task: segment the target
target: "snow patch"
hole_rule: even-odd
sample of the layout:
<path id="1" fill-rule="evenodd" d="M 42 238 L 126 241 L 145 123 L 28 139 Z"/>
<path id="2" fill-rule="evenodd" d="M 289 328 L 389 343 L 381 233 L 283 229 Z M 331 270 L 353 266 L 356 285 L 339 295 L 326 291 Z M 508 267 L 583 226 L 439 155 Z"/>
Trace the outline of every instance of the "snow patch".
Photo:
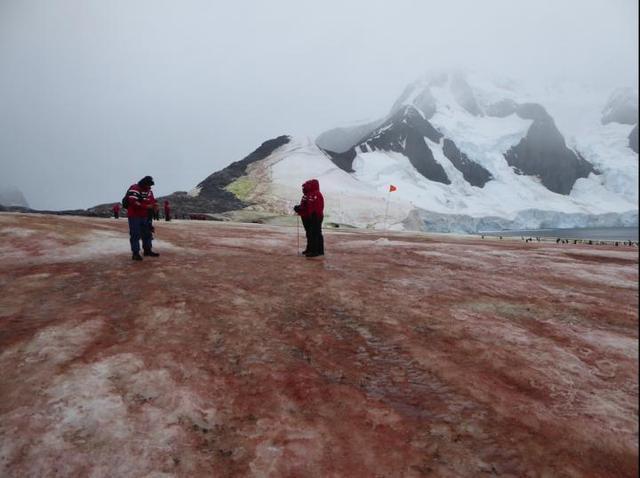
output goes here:
<path id="1" fill-rule="evenodd" d="M 198 197 L 201 192 L 202 188 L 202 186 L 198 186 L 194 188 L 187 193 L 189 197 Z"/>
<path id="2" fill-rule="evenodd" d="M 109 231 L 97 231 L 88 235 L 78 244 L 60 248 L 55 257 L 45 259 L 50 262 L 89 260 L 107 255 L 116 255 L 128 252 L 130 251 L 130 244 L 128 239 L 128 235 Z M 153 242 L 154 250 L 179 250 L 180 248 L 167 241 L 155 239 Z"/>
<path id="3" fill-rule="evenodd" d="M 15 227 L 4 227 L 0 229 L 0 234 L 20 238 L 25 238 L 33 235 L 37 232 L 30 229 Z"/>

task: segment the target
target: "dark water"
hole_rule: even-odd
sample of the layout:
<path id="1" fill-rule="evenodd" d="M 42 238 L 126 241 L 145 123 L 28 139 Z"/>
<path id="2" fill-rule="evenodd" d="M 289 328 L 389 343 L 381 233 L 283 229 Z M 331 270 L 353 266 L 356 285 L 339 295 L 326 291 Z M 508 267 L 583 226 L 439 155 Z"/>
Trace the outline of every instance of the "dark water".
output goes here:
<path id="1" fill-rule="evenodd" d="M 496 236 L 501 235 L 506 237 L 511 236 L 537 237 L 571 239 L 611 240 L 616 241 L 638 241 L 639 237 L 638 227 L 617 227 L 613 228 L 578 228 L 556 229 L 520 230 L 515 230 L 493 231 L 484 233 L 484 235 L 491 236 Z"/>

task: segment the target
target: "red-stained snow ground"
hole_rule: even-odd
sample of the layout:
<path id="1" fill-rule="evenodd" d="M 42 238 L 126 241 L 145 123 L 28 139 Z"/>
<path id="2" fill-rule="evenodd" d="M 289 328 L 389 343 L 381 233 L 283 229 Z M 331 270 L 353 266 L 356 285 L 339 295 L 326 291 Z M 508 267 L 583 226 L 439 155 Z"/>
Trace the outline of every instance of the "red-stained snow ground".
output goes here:
<path id="1" fill-rule="evenodd" d="M 158 223 L 156 247 L 162 256 L 135 264 L 129 257 L 126 221 L 0 213 L 0 477 L 186 477 L 213 476 L 336 477 L 503 476 L 632 477 L 638 474 L 638 250 L 633 247 L 591 246 L 403 234 L 382 235 L 359 231 L 325 231 L 327 258 L 315 261 L 296 256 L 296 228 L 204 222 Z"/>

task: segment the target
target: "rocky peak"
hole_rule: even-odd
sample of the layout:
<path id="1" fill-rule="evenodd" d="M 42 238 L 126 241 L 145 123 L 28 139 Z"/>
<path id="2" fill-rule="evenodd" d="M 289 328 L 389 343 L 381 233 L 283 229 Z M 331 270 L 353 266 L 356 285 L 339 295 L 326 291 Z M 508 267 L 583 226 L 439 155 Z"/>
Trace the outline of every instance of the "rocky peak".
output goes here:
<path id="1" fill-rule="evenodd" d="M 568 148 L 562 135 L 556 126 L 554 120 L 541 105 L 533 103 L 526 103 L 518 106 L 516 112 L 521 118 L 534 120 L 525 137 L 518 144 L 505 153 L 505 158 L 510 166 L 519 174 L 539 177 L 543 185 L 552 191 L 561 194 L 568 195 L 577 179 L 587 177 L 590 173 L 595 172 L 593 166 L 578 153 Z"/>

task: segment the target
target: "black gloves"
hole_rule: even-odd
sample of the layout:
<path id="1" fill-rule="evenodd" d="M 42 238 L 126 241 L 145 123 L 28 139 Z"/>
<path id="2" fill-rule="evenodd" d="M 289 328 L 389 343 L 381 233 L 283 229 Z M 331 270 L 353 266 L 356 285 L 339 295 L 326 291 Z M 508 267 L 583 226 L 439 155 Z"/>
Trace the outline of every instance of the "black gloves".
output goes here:
<path id="1" fill-rule="evenodd" d="M 299 205 L 295 205 L 293 208 L 293 209 L 297 214 L 300 210 L 300 206 Z"/>

